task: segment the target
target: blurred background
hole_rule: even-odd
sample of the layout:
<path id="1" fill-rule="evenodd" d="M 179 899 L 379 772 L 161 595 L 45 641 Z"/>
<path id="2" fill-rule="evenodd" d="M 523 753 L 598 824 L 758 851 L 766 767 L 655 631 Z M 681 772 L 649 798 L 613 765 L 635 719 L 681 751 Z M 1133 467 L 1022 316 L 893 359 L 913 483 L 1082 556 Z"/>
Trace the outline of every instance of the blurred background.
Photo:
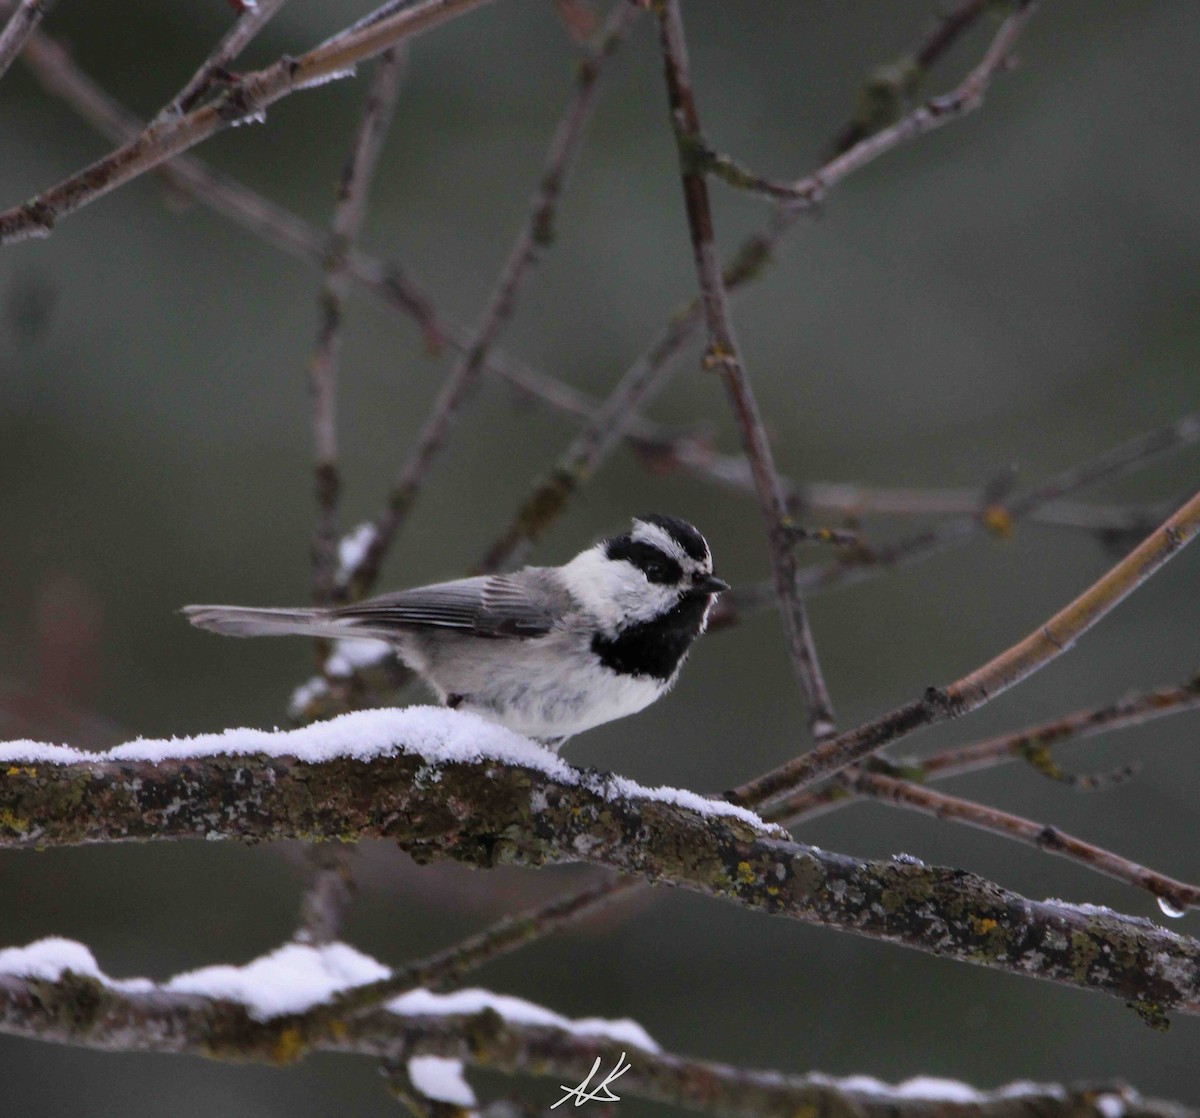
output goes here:
<path id="1" fill-rule="evenodd" d="M 976 487 L 1014 463 L 1023 486 L 1200 407 L 1200 208 L 1197 197 L 1200 13 L 1188 3 L 1045 3 L 981 112 L 901 149 L 845 182 L 735 302 L 735 319 L 782 469 L 795 479 L 915 487 Z M 317 274 L 147 176 L 63 221 L 52 237 L 0 251 L 0 734 L 100 746 L 129 738 L 284 724 L 287 695 L 313 668 L 307 642 L 227 642 L 191 630 L 175 613 L 186 601 L 291 604 L 307 601 L 313 512 L 307 368 L 317 328 Z M 1180 1016 L 1163 1036 L 1113 999 L 1018 979 L 659 890 L 478 972 L 478 982 L 573 1015 L 634 1016 L 669 1050 L 738 1064 L 901 1079 L 923 1072 L 972 1081 L 1126 1079 L 1143 1091 L 1200 1105 L 1200 1020 Z M 579 53 L 550 0 L 505 0 L 416 41 L 375 187 L 363 245 L 402 263 L 447 317 L 476 322 L 522 219 Z M 549 254 L 526 288 L 503 350 L 601 396 L 695 288 L 653 26 L 644 18 L 614 62 Z M 179 845 L 0 854 L 0 946 L 56 934 L 85 940 L 109 974 L 159 977 L 210 963 L 247 961 L 291 936 L 306 870 L 299 848 Z M 989 537 L 811 602 L 816 637 L 841 722 L 847 726 L 980 665 L 1092 582 L 1116 557 L 1090 534 L 1022 522 L 1009 540 Z M 938 14 L 934 3 L 688 2 L 685 7 L 701 113 L 710 142 L 772 176 L 792 178 L 822 162 L 868 73 L 915 45 Z M 802 710 L 776 619 L 768 613 L 702 641 L 673 695 L 641 715 L 576 739 L 568 758 L 645 781 L 716 791 L 775 765 L 804 747 Z M 322 1057 L 282 1071 L 149 1056 L 112 1056 L 0 1038 L 0 1111 L 35 1115 L 396 1114 L 371 1061 Z M 1136 780 L 1088 796 L 1014 765 L 943 786 L 1069 830 L 1179 878 L 1200 880 L 1197 716 L 1183 714 L 1063 751 L 1063 765 L 1084 771 L 1140 762 Z M 574 432 L 574 425 L 489 381 L 466 410 L 383 574 L 392 588 L 466 572 Z M 972 717 L 905 743 L 918 754 L 1188 678 L 1200 665 L 1200 549 L 1171 564 L 1059 662 Z M 375 513 L 447 370 L 411 322 L 358 295 L 350 306 L 340 397 L 345 528 Z M 391 847 L 364 845 L 354 866 L 360 889 L 344 938 L 391 965 L 431 950 L 580 878 L 580 868 L 475 873 L 453 866 L 416 867 Z M 44 24 L 84 70 L 144 118 L 170 100 L 234 18 L 219 0 L 62 2 Z M 883 806 L 854 806 L 799 828 L 800 839 L 862 856 L 912 855 L 973 870 L 1029 895 L 1099 903 L 1164 921 L 1151 896 L 1024 847 Z M 536 561 L 559 562 L 648 508 L 691 518 L 708 535 L 722 576 L 739 585 L 766 577 L 768 562 L 755 502 L 678 473 L 654 474 L 621 448 L 537 548 Z M 361 77 L 283 100 L 262 126 L 225 132 L 195 152 L 323 228 L 364 91 Z M 14 205 L 110 148 L 17 64 L 0 86 L 0 205 Z M 361 2 L 295 0 L 244 56 L 247 68 L 304 49 L 367 10 Z M 698 371 L 695 348 L 650 414 L 675 426 L 708 425 L 716 448 L 737 450 L 719 383 Z M 1198 484 L 1200 451 L 1191 448 L 1080 498 L 1100 502 L 1179 502 Z M 728 250 L 768 217 L 764 204 L 713 185 L 721 244 Z M 974 64 L 997 24 L 990 16 L 942 62 L 928 89 L 949 89 Z M 926 521 L 865 520 L 872 544 L 905 537 Z M 620 1113 L 667 1113 L 627 1098 Z M 1195 914 L 1171 925 L 1200 935 Z"/>

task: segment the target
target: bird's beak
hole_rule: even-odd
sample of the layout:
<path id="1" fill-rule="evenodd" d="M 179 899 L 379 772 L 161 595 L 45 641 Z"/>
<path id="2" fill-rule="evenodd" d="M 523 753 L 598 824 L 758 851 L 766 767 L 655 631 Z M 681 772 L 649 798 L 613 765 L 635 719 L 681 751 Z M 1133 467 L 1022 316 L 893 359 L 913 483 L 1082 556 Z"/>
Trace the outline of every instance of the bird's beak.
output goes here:
<path id="1" fill-rule="evenodd" d="M 713 594 L 728 590 L 730 586 L 727 582 L 713 575 L 704 575 L 696 578 L 692 585 L 693 592 Z"/>

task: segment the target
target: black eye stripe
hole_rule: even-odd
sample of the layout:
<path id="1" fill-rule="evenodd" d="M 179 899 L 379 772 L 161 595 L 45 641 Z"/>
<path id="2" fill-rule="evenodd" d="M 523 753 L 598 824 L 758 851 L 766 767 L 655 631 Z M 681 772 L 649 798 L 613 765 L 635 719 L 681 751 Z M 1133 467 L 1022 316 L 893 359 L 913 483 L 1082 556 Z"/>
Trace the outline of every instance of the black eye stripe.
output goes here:
<path id="1" fill-rule="evenodd" d="M 679 563 L 653 545 L 634 540 L 626 534 L 611 539 L 606 543 L 605 553 L 608 558 L 614 560 L 626 560 L 642 572 L 651 583 L 662 584 L 679 584 L 683 578 L 683 572 Z"/>

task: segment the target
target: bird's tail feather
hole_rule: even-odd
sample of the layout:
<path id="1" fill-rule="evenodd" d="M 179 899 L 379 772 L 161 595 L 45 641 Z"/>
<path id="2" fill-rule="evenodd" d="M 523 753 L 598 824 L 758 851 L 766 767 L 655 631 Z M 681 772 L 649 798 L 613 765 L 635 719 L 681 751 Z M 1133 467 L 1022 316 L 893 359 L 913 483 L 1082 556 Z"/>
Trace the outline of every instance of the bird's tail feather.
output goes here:
<path id="1" fill-rule="evenodd" d="M 188 605 L 180 611 L 197 627 L 225 635 L 240 637 L 295 635 L 321 636 L 334 638 L 366 635 L 346 619 L 337 617 L 328 611 L 319 609 L 284 609 L 241 607 L 217 605 Z"/>

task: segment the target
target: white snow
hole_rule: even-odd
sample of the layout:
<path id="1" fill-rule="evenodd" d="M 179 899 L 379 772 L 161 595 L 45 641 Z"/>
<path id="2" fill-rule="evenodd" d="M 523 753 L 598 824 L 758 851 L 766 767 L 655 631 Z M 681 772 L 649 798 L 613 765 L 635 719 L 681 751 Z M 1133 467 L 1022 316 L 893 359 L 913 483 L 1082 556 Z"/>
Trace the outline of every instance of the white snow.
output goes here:
<path id="1" fill-rule="evenodd" d="M 347 987 L 377 981 L 390 975 L 388 968 L 344 943 L 333 943 L 319 946 L 288 944 L 241 967 L 225 965 L 207 967 L 177 975 L 163 985 L 166 990 L 237 1002 L 247 1006 L 252 1016 L 260 1020 L 303 1011 L 330 998 Z"/>
<path id="2" fill-rule="evenodd" d="M 363 639 L 346 639 L 337 641 L 334 650 L 326 660 L 324 670 L 328 675 L 339 678 L 345 678 L 353 675 L 355 671 L 369 668 L 383 661 L 393 654 L 392 648 L 386 641 L 365 638 Z"/>
<path id="3" fill-rule="evenodd" d="M 68 747 L 23 740 L 0 744 L 0 764 L 23 765 L 122 762 L 153 762 L 201 757 L 257 755 L 293 757 L 304 763 L 319 763 L 345 757 L 363 761 L 400 754 L 420 756 L 432 766 L 491 761 L 540 771 L 559 783 L 587 788 L 608 799 L 656 800 L 680 806 L 708 817 L 734 818 L 772 837 L 789 837 L 781 828 L 767 824 L 753 811 L 689 791 L 667 787 L 648 788 L 620 776 L 594 777 L 574 768 L 549 749 L 472 713 L 437 707 L 419 706 L 400 709 L 377 709 L 353 712 L 295 730 L 269 731 L 243 728 L 185 738 L 139 739 L 95 754 Z"/>
<path id="4" fill-rule="evenodd" d="M 321 676 L 314 676 L 296 688 L 288 702 L 288 712 L 291 717 L 297 720 L 304 720 L 310 703 L 329 691 L 328 682 Z"/>
<path id="5" fill-rule="evenodd" d="M 116 990 L 131 993 L 161 991 L 239 1002 L 258 1020 L 302 1012 L 350 988 L 389 977 L 392 972 L 380 962 L 341 942 L 317 946 L 289 943 L 242 966 L 220 965 L 184 972 L 159 985 L 145 978 L 114 980 L 100 969 L 91 951 L 81 943 L 53 936 L 19 948 L 0 949 L 0 973 L 55 981 L 67 970 L 96 980 Z M 644 1028 L 631 1019 L 568 1018 L 530 1001 L 477 988 L 442 994 L 419 988 L 388 1001 L 383 1008 L 402 1017 L 467 1016 L 490 1008 L 511 1024 L 555 1027 L 579 1036 L 599 1037 L 654 1053 L 660 1049 Z"/>
<path id="6" fill-rule="evenodd" d="M 467 1108 L 477 1106 L 477 1100 L 473 1090 L 464 1078 L 462 1062 L 455 1059 L 433 1056 L 418 1056 L 410 1059 L 407 1065 L 408 1075 L 415 1089 L 429 1099 L 441 1101 Z"/>
<path id="7" fill-rule="evenodd" d="M 970 1105 L 979 1105 L 998 1098 L 1018 1098 L 1032 1095 L 1065 1098 L 1063 1088 L 1055 1084 L 1039 1084 L 1027 1081 L 1015 1081 L 995 1091 L 983 1091 L 963 1082 L 934 1076 L 916 1076 L 894 1086 L 869 1075 L 855 1075 L 842 1078 L 835 1078 L 814 1073 L 811 1077 L 814 1082 L 826 1085 L 843 1092 L 893 1100 L 921 1100 Z M 1120 1118 L 1106 1113 L 1104 1118 Z"/>
<path id="8" fill-rule="evenodd" d="M 356 71 L 354 65 L 346 68 L 334 71 L 297 84 L 293 88 L 297 90 L 309 90 L 332 82 L 355 77 Z"/>
<path id="9" fill-rule="evenodd" d="M 110 978 L 101 971 L 90 949 L 81 943 L 59 937 L 48 937 L 25 946 L 0 950 L 0 974 L 9 974 L 52 981 L 56 981 L 66 972 L 97 980 L 103 984 L 125 992 L 147 992 L 155 987 L 149 980 L 138 978 L 118 981 Z"/>
<path id="10" fill-rule="evenodd" d="M 581 1036 L 600 1036 L 616 1042 L 651 1052 L 659 1052 L 659 1046 L 640 1024 L 630 1019 L 615 1020 L 600 1018 L 570 1019 L 541 1006 L 517 997 L 498 994 L 479 988 L 468 988 L 444 994 L 418 989 L 400 996 L 387 1003 L 387 1009 L 403 1016 L 435 1016 L 468 1015 L 491 1009 L 513 1024 L 554 1027 Z"/>
<path id="11" fill-rule="evenodd" d="M 377 533 L 373 522 L 367 521 L 360 524 L 341 538 L 338 545 L 338 566 L 336 574 L 336 581 L 343 586 L 357 570 Z"/>

